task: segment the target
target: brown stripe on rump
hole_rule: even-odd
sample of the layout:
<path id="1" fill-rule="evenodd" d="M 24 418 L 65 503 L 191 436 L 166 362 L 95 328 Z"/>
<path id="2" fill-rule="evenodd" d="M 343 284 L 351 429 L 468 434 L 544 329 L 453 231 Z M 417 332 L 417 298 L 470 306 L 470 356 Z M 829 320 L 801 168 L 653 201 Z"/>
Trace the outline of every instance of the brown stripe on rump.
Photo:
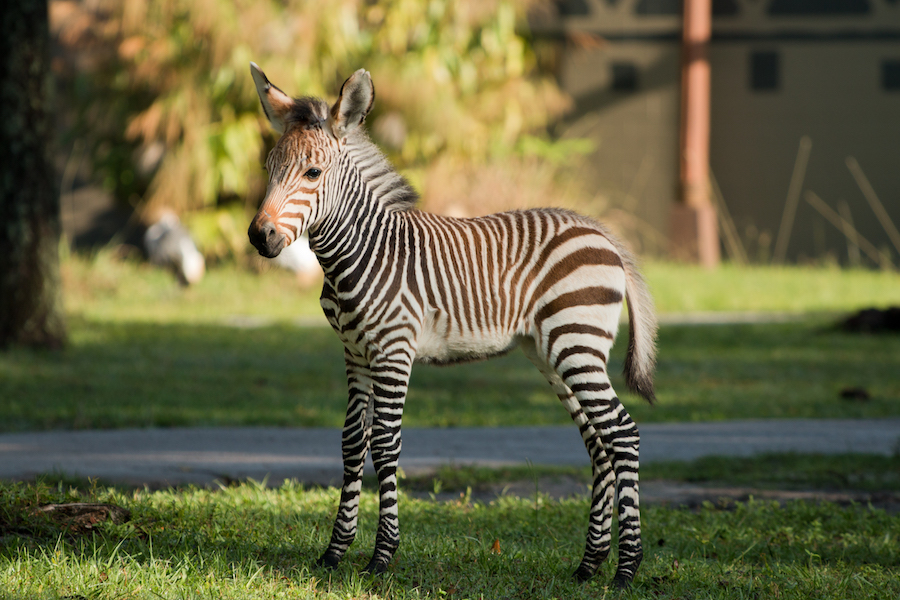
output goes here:
<path id="1" fill-rule="evenodd" d="M 559 375 L 564 381 L 574 376 L 589 373 L 605 373 L 605 368 L 594 365 L 584 365 L 586 366 L 575 367 L 568 369 Z"/>
<path id="2" fill-rule="evenodd" d="M 548 341 L 547 346 L 548 352 L 552 351 L 554 345 L 560 336 L 567 334 L 578 334 L 593 335 L 612 340 L 612 335 L 604 329 L 589 325 L 577 323 L 568 323 L 563 325 L 555 327 L 547 336 Z"/>
<path id="3" fill-rule="evenodd" d="M 569 347 L 564 350 L 558 355 L 554 365 L 554 370 L 557 370 L 562 362 L 569 357 L 578 354 L 588 354 L 599 358 L 603 364 L 606 364 L 607 358 L 603 352 L 588 346 L 579 345 Z"/>
<path id="4" fill-rule="evenodd" d="M 561 246 L 575 238 L 592 235 L 602 237 L 606 240 L 598 230 L 592 228 L 577 226 L 565 230 L 554 235 L 541 248 L 540 256 L 538 258 L 538 264 L 544 264 L 549 261 L 551 255 Z M 621 258 L 613 251 L 594 247 L 598 250 L 604 250 L 609 253 L 608 262 L 599 264 L 608 264 L 612 266 L 618 265 L 622 265 Z M 530 278 L 527 283 L 530 283 Z"/>
<path id="5" fill-rule="evenodd" d="M 621 259 L 618 254 L 611 250 L 602 248 L 586 247 L 570 253 L 564 258 L 555 264 L 539 283 L 526 305 L 528 310 L 554 285 L 567 277 L 582 266 L 622 266 Z M 542 261 L 547 257 L 542 255 Z M 527 281 L 526 288 L 531 283 Z"/>
<path id="6" fill-rule="evenodd" d="M 544 320 L 567 308 L 578 306 L 585 306 L 608 305 L 620 303 L 623 299 L 622 293 L 617 290 L 605 287 L 587 287 L 559 295 L 541 308 L 535 315 L 535 323 L 539 328 Z"/>
<path id="7" fill-rule="evenodd" d="M 597 230 L 592 228 L 582 227 L 572 227 L 556 235 L 544 246 L 541 256 L 541 261 L 543 262 L 549 259 L 550 254 L 558 248 L 574 238 L 589 235 L 598 236 L 607 239 Z M 622 266 L 622 261 L 618 254 L 611 250 L 604 248 L 596 248 L 607 253 L 609 262 L 605 264 Z"/>

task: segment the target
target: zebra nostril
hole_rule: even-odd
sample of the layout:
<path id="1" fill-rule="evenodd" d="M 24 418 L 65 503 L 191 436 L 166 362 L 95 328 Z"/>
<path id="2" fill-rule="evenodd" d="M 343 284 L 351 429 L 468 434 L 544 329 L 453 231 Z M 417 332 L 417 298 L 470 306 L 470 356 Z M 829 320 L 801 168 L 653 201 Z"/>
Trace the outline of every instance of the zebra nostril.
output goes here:
<path id="1" fill-rule="evenodd" d="M 280 233 L 273 221 L 267 220 L 261 223 L 255 219 L 248 230 L 248 232 L 251 244 L 259 251 L 260 255 L 269 258 L 273 258 L 279 254 L 284 246 L 285 238 L 284 234 Z"/>
<path id="2" fill-rule="evenodd" d="M 263 244 L 271 244 L 278 234 L 275 224 L 269 220 L 259 226 L 256 236 Z"/>
<path id="3" fill-rule="evenodd" d="M 269 245 L 277 237 L 278 233 L 274 223 L 268 221 L 263 223 L 253 222 L 248 231 L 251 243 L 258 247 L 260 244 Z"/>

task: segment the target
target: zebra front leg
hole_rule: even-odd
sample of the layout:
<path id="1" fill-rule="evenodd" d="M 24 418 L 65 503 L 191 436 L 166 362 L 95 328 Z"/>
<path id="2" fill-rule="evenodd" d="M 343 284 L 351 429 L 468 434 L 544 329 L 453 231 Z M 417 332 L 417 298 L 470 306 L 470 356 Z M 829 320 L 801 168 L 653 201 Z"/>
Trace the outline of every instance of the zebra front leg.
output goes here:
<path id="1" fill-rule="evenodd" d="M 374 553 L 364 572 L 375 574 L 385 572 L 399 546 L 399 528 L 397 471 L 401 447 L 401 423 L 412 360 L 408 355 L 398 355 L 380 364 L 379 368 L 373 367 L 373 393 L 374 408 L 371 443 L 372 459 L 379 481 L 379 518 Z"/>
<path id="2" fill-rule="evenodd" d="M 349 394 L 348 407 L 342 437 L 343 481 L 340 501 L 329 545 L 325 552 L 316 562 L 316 566 L 331 569 L 336 567 L 354 540 L 358 529 L 358 513 L 364 463 L 369 450 L 372 415 L 372 406 L 371 397 L 372 383 L 367 367 L 356 362 L 357 358 L 351 357 L 348 353 L 345 357 L 347 368 Z"/>

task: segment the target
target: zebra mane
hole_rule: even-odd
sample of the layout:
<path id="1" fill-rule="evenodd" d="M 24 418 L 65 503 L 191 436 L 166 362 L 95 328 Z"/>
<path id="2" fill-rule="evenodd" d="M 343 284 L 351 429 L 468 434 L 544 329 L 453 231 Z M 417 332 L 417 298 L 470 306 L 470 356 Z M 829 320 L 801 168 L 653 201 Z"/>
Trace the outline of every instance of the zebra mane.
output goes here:
<path id="1" fill-rule="evenodd" d="M 373 191 L 373 197 L 386 209 L 390 212 L 402 212 L 414 209 L 420 196 L 409 183 L 393 166 L 377 145 L 372 141 L 361 126 L 352 132 L 347 140 L 347 148 L 365 181 Z"/>

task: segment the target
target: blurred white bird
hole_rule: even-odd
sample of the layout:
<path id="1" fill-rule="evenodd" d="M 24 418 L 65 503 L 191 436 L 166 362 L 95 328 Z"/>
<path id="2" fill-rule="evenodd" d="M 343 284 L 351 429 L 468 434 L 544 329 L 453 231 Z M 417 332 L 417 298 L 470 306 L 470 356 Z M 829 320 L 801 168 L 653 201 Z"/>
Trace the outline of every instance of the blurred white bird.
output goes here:
<path id="1" fill-rule="evenodd" d="M 182 285 L 188 285 L 196 283 L 202 278 L 205 272 L 205 261 L 203 256 L 197 249 L 189 233 L 175 213 L 170 211 L 164 211 L 159 219 L 146 230 L 144 237 L 144 244 L 149 258 L 152 263 L 172 269 Z"/>

